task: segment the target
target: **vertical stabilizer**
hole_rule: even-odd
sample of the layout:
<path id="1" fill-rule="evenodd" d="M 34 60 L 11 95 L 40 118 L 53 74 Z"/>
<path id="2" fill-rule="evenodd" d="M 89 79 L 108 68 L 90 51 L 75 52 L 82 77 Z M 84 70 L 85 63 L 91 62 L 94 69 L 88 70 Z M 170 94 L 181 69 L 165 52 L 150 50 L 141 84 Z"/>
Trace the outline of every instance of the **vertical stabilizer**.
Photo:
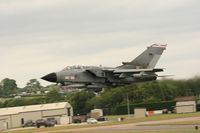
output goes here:
<path id="1" fill-rule="evenodd" d="M 154 68 L 163 52 L 166 48 L 167 45 L 162 45 L 154 44 L 149 47 L 147 47 L 147 49 L 133 60 L 130 62 L 123 62 L 123 65 L 122 65 L 117 68 L 130 69 L 139 69 L 150 68 Z"/>

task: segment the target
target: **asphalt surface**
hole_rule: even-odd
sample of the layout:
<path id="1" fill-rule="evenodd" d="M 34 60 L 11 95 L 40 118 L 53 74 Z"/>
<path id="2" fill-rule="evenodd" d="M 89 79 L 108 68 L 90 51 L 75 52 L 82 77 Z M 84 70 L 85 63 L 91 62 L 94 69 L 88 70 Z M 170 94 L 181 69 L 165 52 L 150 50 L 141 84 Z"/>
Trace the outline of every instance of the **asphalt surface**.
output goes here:
<path id="1" fill-rule="evenodd" d="M 80 131 L 108 131 L 114 131 L 118 132 L 125 131 L 155 131 L 153 130 L 160 131 L 167 130 L 190 129 L 194 129 L 196 125 L 174 125 L 169 123 L 174 122 L 178 122 L 189 121 L 200 120 L 200 117 L 191 117 L 189 118 L 180 118 L 168 120 L 151 121 L 145 122 L 133 123 L 129 124 L 125 124 L 109 126 L 93 127 L 87 128 L 69 129 L 53 131 L 43 132 L 38 132 L 41 133 L 54 133 L 59 132 Z M 166 124 L 164 125 L 158 125 L 160 124 Z"/>
<path id="2" fill-rule="evenodd" d="M 73 132 L 86 131 L 90 132 L 88 131 L 98 131 L 105 132 L 103 131 L 109 132 L 109 131 L 113 132 L 132 131 L 164 131 L 177 130 L 182 129 L 180 130 L 187 129 L 195 129 L 195 126 L 197 125 L 145 125 L 145 126 L 143 125 L 139 126 L 141 125 L 136 125 L 132 124 L 134 125 L 129 124 L 129 125 L 124 124 L 124 125 L 111 126 L 97 127 L 87 128 L 71 129 L 59 130 L 55 131 L 41 132 L 36 132 L 39 133 L 50 133 L 67 132 L 65 133 L 69 132 Z"/>

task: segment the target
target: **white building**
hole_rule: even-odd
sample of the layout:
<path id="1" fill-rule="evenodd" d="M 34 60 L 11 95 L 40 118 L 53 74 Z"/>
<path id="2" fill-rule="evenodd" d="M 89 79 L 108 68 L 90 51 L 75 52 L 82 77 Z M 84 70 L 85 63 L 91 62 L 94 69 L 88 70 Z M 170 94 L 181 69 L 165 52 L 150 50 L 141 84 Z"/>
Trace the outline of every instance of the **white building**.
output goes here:
<path id="1" fill-rule="evenodd" d="M 72 123 L 73 109 L 71 105 L 67 102 L 61 102 L 59 103 L 42 104 L 38 105 L 22 106 L 17 107 L 1 108 L 0 111 L 0 129 L 4 129 L 20 127 L 28 120 L 32 120 L 34 121 L 40 119 L 53 118 L 57 120 L 58 122 L 58 124 L 68 124 Z"/>
<path id="2" fill-rule="evenodd" d="M 194 96 L 188 96 L 186 97 L 179 97 L 175 98 L 176 103 L 175 110 L 176 108 L 176 113 L 187 113 L 196 112 L 196 101 Z"/>

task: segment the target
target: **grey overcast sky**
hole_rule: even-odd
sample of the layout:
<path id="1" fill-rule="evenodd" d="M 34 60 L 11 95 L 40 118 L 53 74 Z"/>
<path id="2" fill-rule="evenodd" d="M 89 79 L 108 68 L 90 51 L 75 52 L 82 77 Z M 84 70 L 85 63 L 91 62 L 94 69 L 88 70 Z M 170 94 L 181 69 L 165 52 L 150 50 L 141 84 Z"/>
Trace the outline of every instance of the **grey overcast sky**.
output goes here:
<path id="1" fill-rule="evenodd" d="M 8 77 L 16 80 L 19 87 L 24 87 L 30 79 L 35 78 L 39 80 L 44 85 L 51 84 L 41 80 L 39 78 L 51 72 L 60 70 L 68 65 L 92 65 L 115 66 L 120 65 L 122 61 L 130 61 L 143 51 L 148 46 L 154 43 L 168 43 L 167 49 L 162 56 L 156 67 L 166 68 L 165 72 L 159 74 L 173 74 L 175 79 L 184 79 L 193 77 L 200 74 L 200 0 L 0 0 L 0 76 L 0 80 Z"/>

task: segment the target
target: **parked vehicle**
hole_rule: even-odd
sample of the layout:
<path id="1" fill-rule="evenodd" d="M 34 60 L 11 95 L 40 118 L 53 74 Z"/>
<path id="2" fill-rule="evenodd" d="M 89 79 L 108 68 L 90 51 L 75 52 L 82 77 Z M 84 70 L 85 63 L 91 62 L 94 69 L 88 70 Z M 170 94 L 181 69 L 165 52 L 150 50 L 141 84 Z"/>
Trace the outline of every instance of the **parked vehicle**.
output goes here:
<path id="1" fill-rule="evenodd" d="M 73 123 L 81 123 L 81 120 L 79 119 L 75 119 L 74 118 Z"/>
<path id="2" fill-rule="evenodd" d="M 48 127 L 52 127 L 55 126 L 55 123 L 52 121 L 41 119 L 40 119 L 36 121 L 36 124 L 37 128 L 40 128 L 40 126 Z"/>
<path id="3" fill-rule="evenodd" d="M 105 117 L 101 116 L 102 117 L 98 117 L 97 120 L 98 121 L 106 121 L 107 119 Z"/>
<path id="4" fill-rule="evenodd" d="M 87 118 L 87 115 L 83 114 L 79 115 L 81 114 L 77 115 L 76 115 L 72 117 L 72 118 L 73 123 L 79 123 L 86 122 Z"/>
<path id="5" fill-rule="evenodd" d="M 51 121 L 55 123 L 53 124 L 58 124 L 57 120 L 54 118 L 47 118 L 47 121 Z"/>
<path id="6" fill-rule="evenodd" d="M 36 126 L 36 123 L 34 121 L 30 120 L 26 121 L 22 126 L 23 128 L 26 127 L 32 127 Z"/>
<path id="7" fill-rule="evenodd" d="M 88 120 L 87 118 L 87 123 L 90 124 L 97 124 L 97 120 L 94 118 L 89 118 Z"/>

